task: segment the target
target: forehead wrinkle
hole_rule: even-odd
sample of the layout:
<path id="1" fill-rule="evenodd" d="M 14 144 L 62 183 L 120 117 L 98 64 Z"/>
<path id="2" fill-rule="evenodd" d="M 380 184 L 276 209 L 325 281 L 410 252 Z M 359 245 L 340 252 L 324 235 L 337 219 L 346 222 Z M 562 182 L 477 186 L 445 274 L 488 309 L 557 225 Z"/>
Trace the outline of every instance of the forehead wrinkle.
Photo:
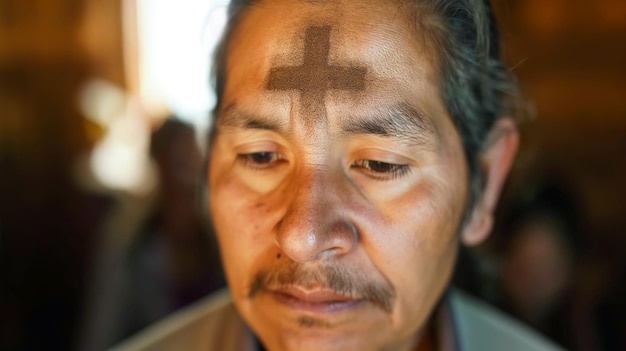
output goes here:
<path id="1" fill-rule="evenodd" d="M 415 108 L 404 102 L 389 106 L 383 107 L 373 112 L 369 112 L 363 115 L 347 115 L 341 122 L 341 126 L 342 134 L 347 134 L 351 135 L 360 134 L 369 134 L 398 139 L 407 141 L 420 146 L 430 143 L 435 135 L 436 131 L 431 119 L 419 108 Z"/>

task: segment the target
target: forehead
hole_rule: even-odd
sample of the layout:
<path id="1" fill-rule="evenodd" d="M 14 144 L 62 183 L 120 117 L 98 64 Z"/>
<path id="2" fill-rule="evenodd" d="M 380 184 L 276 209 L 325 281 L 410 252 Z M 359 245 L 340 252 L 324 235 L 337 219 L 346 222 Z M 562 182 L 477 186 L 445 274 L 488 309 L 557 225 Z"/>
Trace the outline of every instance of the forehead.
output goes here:
<path id="1" fill-rule="evenodd" d="M 439 99 L 436 75 L 433 62 L 434 54 L 427 46 L 425 35 L 421 36 L 413 30 L 406 12 L 393 1 L 316 1 L 280 0 L 262 2 L 247 9 L 232 36 L 228 49 L 226 72 L 227 77 L 222 107 L 227 106 L 243 95 L 264 90 L 268 77 L 268 73 L 273 67 L 298 66 L 305 61 L 307 36 L 311 28 L 328 28 L 328 46 L 325 60 L 331 65 L 364 67 L 366 71 L 366 91 L 352 97 L 370 100 L 372 94 L 380 94 L 382 89 L 388 95 L 404 101 L 407 95 L 415 96 L 416 90 L 428 90 L 420 92 L 425 100 Z M 424 105 L 424 100 L 416 104 Z"/>

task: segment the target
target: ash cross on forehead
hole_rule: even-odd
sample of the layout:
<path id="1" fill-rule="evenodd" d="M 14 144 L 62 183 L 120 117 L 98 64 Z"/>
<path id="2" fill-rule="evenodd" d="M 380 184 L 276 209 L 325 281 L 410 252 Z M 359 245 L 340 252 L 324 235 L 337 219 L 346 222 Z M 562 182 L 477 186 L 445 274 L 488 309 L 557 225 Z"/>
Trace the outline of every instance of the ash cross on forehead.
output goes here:
<path id="1" fill-rule="evenodd" d="M 274 67 L 270 71 L 266 87 L 269 90 L 299 90 L 301 94 L 301 114 L 310 118 L 316 114 L 325 118 L 325 110 L 324 99 L 327 90 L 361 91 L 365 88 L 366 67 L 328 65 L 328 59 L 330 48 L 330 26 L 311 26 L 306 29 L 304 51 L 304 63 L 299 66 L 290 66 Z"/>

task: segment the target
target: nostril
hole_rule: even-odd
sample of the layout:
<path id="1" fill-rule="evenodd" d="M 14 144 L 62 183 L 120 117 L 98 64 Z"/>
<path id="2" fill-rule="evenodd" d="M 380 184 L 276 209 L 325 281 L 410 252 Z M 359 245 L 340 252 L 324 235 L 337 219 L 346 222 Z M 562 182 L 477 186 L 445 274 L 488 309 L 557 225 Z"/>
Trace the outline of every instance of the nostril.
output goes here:
<path id="1" fill-rule="evenodd" d="M 353 247 L 357 245 L 359 239 L 358 235 L 358 231 L 355 225 L 349 222 L 337 222 L 329 228 L 331 229 L 326 232 L 325 239 L 325 246 L 323 250 L 320 250 L 320 255 L 328 256 L 329 255 L 342 255 L 351 251 Z"/>
<path id="2" fill-rule="evenodd" d="M 352 235 L 352 239 L 354 244 L 357 244 L 359 241 L 359 237 L 358 232 L 356 227 L 352 222 L 348 223 L 349 229 Z"/>

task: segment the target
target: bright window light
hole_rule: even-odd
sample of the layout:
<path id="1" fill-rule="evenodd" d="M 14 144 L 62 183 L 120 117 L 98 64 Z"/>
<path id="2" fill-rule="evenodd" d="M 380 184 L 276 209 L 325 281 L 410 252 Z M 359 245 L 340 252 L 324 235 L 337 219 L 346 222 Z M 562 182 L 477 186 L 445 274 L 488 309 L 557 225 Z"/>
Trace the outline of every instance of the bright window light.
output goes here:
<path id="1" fill-rule="evenodd" d="M 141 85 L 150 90 L 154 89 L 154 94 L 165 100 L 166 104 L 176 116 L 198 127 L 207 127 L 209 112 L 216 101 L 209 84 L 209 70 L 212 52 L 223 30 L 226 20 L 226 12 L 227 0 L 137 0 L 137 19 L 140 57 L 139 61 Z"/>

